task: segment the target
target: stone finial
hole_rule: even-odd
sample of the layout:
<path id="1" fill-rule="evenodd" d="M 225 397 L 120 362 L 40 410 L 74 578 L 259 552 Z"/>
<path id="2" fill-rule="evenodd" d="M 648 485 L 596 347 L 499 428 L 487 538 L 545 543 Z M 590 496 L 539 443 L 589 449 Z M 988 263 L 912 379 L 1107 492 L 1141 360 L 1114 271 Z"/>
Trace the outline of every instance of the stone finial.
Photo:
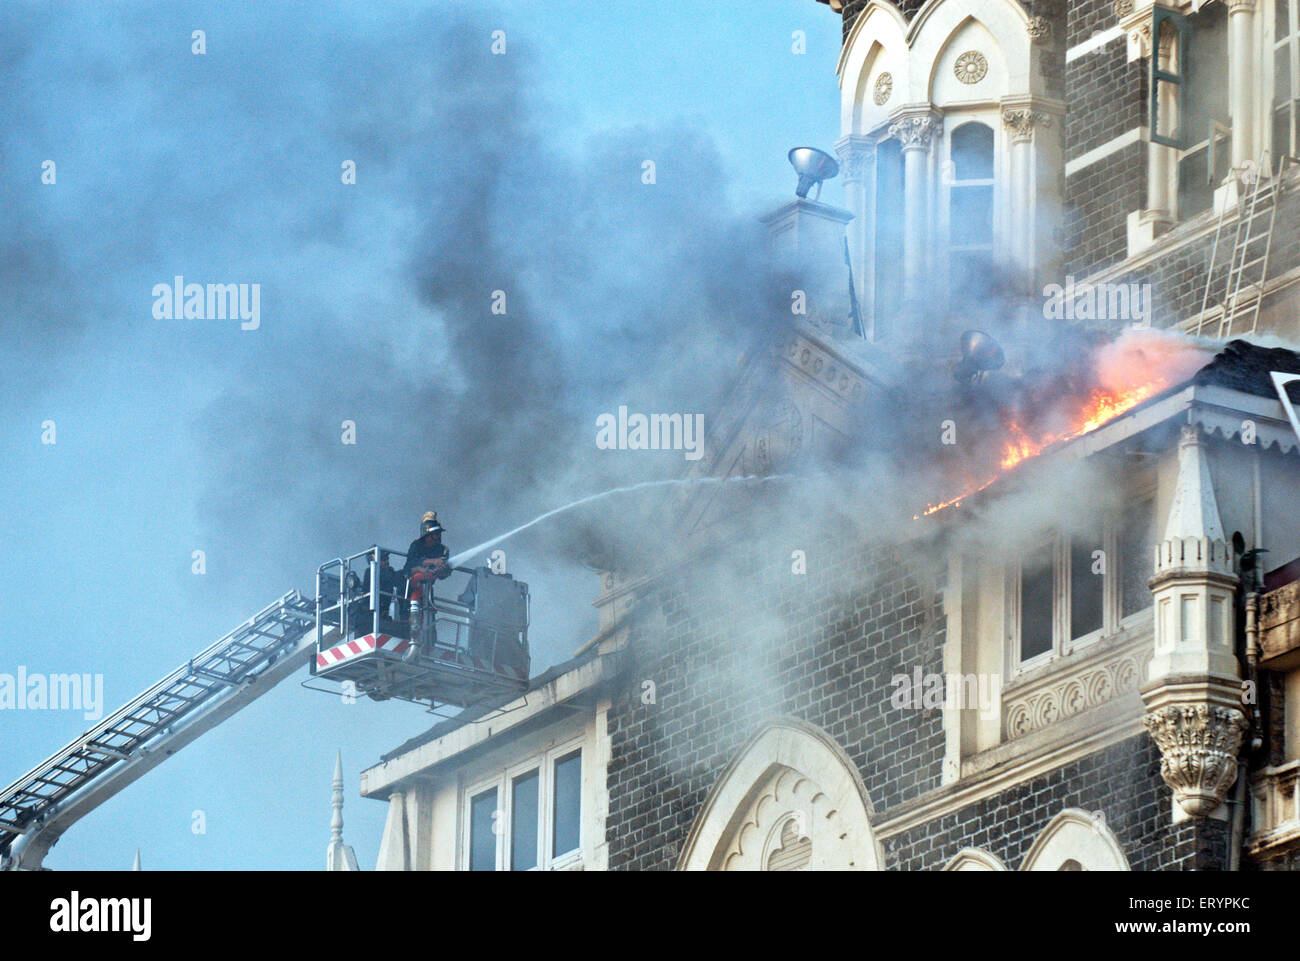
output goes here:
<path id="1" fill-rule="evenodd" d="M 1179 471 L 1165 534 L 1165 541 L 1189 538 L 1207 538 L 1212 541 L 1221 541 L 1225 539 L 1207 459 L 1198 428 L 1193 425 L 1184 425 L 1181 430 L 1178 453 Z"/>
<path id="2" fill-rule="evenodd" d="M 343 827 L 342 811 L 344 799 L 340 749 L 336 754 L 336 762 L 332 784 L 332 798 L 331 837 L 327 853 L 326 871 L 359 870 L 354 850 L 343 843 L 342 831 Z"/>

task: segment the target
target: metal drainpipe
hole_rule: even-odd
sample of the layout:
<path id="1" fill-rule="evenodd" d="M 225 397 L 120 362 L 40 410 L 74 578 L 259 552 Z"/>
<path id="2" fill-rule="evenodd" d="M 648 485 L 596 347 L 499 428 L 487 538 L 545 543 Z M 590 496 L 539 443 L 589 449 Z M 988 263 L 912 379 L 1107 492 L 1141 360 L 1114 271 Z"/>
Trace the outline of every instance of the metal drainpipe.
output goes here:
<path id="1" fill-rule="evenodd" d="M 1235 872 L 1240 870 L 1241 851 L 1244 843 L 1244 826 L 1249 756 L 1262 747 L 1261 726 L 1258 703 L 1260 697 L 1257 666 L 1259 653 L 1258 640 L 1258 622 L 1259 594 L 1252 590 L 1245 597 L 1245 628 L 1247 676 L 1255 688 L 1255 702 L 1252 706 L 1249 738 L 1244 740 L 1238 762 L 1238 773 L 1235 802 L 1231 825 L 1228 870 Z"/>

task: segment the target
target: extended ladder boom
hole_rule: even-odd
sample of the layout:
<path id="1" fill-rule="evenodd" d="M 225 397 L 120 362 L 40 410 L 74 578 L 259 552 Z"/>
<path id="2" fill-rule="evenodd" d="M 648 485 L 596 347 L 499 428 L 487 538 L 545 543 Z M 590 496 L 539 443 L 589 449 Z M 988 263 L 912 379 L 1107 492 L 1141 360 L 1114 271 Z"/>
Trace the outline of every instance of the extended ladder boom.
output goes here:
<path id="1" fill-rule="evenodd" d="M 293 590 L 175 670 L 0 792 L 0 865 L 6 869 L 37 868 L 45 854 L 67 827 L 206 731 L 220 723 L 306 664 L 316 647 L 315 604 Z"/>

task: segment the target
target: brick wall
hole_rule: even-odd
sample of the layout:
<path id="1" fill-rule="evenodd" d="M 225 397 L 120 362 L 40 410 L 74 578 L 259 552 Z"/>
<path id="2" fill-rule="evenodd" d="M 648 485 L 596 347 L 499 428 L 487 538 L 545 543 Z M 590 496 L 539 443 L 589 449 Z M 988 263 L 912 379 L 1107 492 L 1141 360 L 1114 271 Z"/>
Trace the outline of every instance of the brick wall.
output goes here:
<path id="1" fill-rule="evenodd" d="M 611 868 L 671 869 L 695 816 L 724 768 L 763 722 L 778 714 L 794 715 L 824 729 L 844 747 L 862 773 L 874 804 L 885 808 L 938 785 L 944 738 L 938 711 L 897 710 L 889 704 L 892 677 L 919 665 L 924 672 L 941 672 L 944 624 L 940 608 L 942 583 L 899 551 L 809 552 L 809 574 L 791 575 L 788 546 L 771 550 L 772 563 L 754 566 L 744 575 L 752 587 L 751 600 L 736 607 L 719 607 L 704 578 L 683 575 L 657 592 L 668 628 L 659 637 L 645 636 L 633 641 L 622 690 L 609 711 L 611 759 L 608 771 L 610 806 L 607 827 Z M 655 682 L 656 704 L 641 704 L 642 681 Z M 781 621 L 777 630 L 761 626 L 773 615 Z"/>
<path id="2" fill-rule="evenodd" d="M 1201 312 L 1214 238 L 1212 215 L 1205 215 L 1178 228 L 1162 240 L 1168 251 L 1156 251 L 1150 262 L 1115 279 L 1115 283 L 1145 283 L 1151 285 L 1153 308 L 1151 322 L 1156 327 L 1169 327 Z M 1102 264 L 1123 261 L 1124 237 L 1122 231 L 1107 229 L 1100 213 L 1075 210 L 1067 218 L 1067 231 L 1077 236 L 1074 259 L 1067 261 L 1066 271 L 1080 280 Z M 1274 279 L 1300 265 L 1300 196 L 1284 196 L 1277 211 L 1267 276 Z M 1123 177 L 1112 179 L 1104 161 L 1070 179 L 1097 191 L 1122 191 Z M 1235 240 L 1235 225 L 1230 220 L 1222 231 L 1211 304 L 1222 296 L 1227 264 L 1227 252 Z M 1248 280 L 1258 279 L 1257 268 L 1249 272 Z M 1252 255 L 1263 251 L 1252 244 Z M 1136 144 L 1131 149 L 1135 154 L 1141 150 Z"/>
<path id="3" fill-rule="evenodd" d="M 1143 733 L 893 838 L 886 847 L 889 869 L 917 870 L 940 869 L 963 847 L 979 847 L 997 856 L 1011 869 L 1020 868 L 1032 844 L 1055 816 L 1068 806 L 1099 813 L 1118 839 L 1133 870 L 1224 870 L 1226 847 L 1226 823 L 1185 821 L 1173 826 L 1170 817 L 1170 792 L 1159 775 L 1160 754 L 1151 738 Z"/>
<path id="4" fill-rule="evenodd" d="M 890 704 L 891 677 L 919 665 L 924 673 L 941 673 L 945 623 L 941 607 L 943 580 L 926 560 L 930 550 L 845 548 L 809 554 L 809 574 L 791 575 L 788 545 L 767 545 L 736 564 L 749 590 L 721 592 L 746 602 L 720 605 L 705 576 L 684 571 L 651 595 L 664 618 L 658 629 L 634 637 L 609 710 L 609 864 L 612 869 L 664 870 L 673 868 L 694 820 L 723 771 L 762 724 L 777 715 L 793 715 L 826 730 L 846 751 L 863 779 L 878 816 L 939 786 L 944 739 L 939 711 L 901 710 Z M 890 868 L 939 868 L 963 846 L 983 846 L 1016 868 L 1039 832 L 1066 806 L 1102 811 L 1135 868 L 1208 868 L 1222 861 L 1224 844 L 1216 826 L 1169 825 L 1169 792 L 1159 776 L 1159 753 L 1145 733 L 896 838 L 886 858 Z M 655 704 L 642 704 L 641 695 L 646 679 L 655 682 Z"/>
<path id="5" fill-rule="evenodd" d="M 1080 278 L 1124 260 L 1127 254 L 1127 213 L 1144 207 L 1144 179 L 1141 175 L 1145 147 L 1137 142 L 1066 178 L 1063 240 L 1065 272 Z"/>

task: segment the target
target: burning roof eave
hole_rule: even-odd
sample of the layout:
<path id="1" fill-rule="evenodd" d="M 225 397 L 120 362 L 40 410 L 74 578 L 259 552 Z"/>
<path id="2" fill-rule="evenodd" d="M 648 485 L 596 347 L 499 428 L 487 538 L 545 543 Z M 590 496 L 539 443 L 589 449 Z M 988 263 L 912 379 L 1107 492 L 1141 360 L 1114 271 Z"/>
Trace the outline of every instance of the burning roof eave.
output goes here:
<path id="1" fill-rule="evenodd" d="M 928 518 L 940 523 L 948 522 L 961 513 L 959 509 L 977 501 L 985 502 L 1002 494 L 1025 475 L 1024 468 L 1061 459 L 1085 459 L 1112 448 L 1163 423 L 1185 423 L 1198 425 L 1208 434 L 1230 439 L 1241 433 L 1246 421 L 1253 422 L 1256 435 L 1255 446 L 1262 449 L 1274 448 L 1283 455 L 1300 450 L 1300 442 L 1292 428 L 1280 400 L 1243 392 L 1220 386 L 1185 382 L 1130 409 L 1087 434 L 1050 448 L 1000 477 L 990 485 Z"/>

